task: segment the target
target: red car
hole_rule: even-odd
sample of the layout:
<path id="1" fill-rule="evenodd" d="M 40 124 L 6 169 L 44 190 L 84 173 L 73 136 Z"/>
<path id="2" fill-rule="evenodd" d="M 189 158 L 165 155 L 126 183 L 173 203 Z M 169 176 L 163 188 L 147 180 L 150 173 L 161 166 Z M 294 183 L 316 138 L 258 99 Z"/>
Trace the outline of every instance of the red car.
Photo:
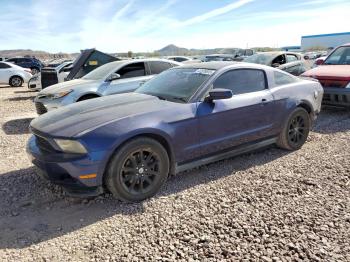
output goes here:
<path id="1" fill-rule="evenodd" d="M 320 82 L 324 89 L 323 104 L 327 105 L 340 106 L 350 107 L 350 43 L 338 47 L 331 52 L 328 57 L 324 60 L 322 59 L 318 61 L 319 66 L 306 72 L 301 75 L 307 77 L 311 77 L 316 79 Z"/>

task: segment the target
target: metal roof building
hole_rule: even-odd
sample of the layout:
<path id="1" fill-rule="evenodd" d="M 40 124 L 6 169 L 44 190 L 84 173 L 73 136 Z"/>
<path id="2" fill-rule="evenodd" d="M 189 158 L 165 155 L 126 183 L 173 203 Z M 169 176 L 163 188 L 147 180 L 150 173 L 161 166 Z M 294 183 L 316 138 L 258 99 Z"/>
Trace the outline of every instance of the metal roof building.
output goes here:
<path id="1" fill-rule="evenodd" d="M 350 42 L 350 32 L 343 32 L 345 33 L 340 33 L 326 34 L 316 35 L 302 36 L 301 41 L 301 46 L 302 50 L 306 50 L 310 48 L 318 47 L 329 48 L 333 48 L 343 44 L 348 43 Z"/>

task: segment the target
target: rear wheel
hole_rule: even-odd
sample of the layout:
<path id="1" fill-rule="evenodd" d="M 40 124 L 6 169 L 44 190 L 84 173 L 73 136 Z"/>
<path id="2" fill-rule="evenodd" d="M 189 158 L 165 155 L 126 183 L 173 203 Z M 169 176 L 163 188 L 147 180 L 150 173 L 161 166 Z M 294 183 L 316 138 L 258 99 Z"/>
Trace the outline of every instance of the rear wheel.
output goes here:
<path id="1" fill-rule="evenodd" d="M 284 126 L 282 131 L 279 136 L 277 143 L 279 147 L 289 150 L 296 150 L 301 148 L 306 141 L 310 130 L 310 124 L 311 126 L 310 118 L 308 113 L 305 109 L 301 108 L 296 108 L 290 115 Z"/>
<path id="2" fill-rule="evenodd" d="M 169 160 L 167 152 L 161 144 L 151 138 L 141 137 L 127 143 L 115 153 L 109 165 L 106 175 L 105 182 L 108 189 L 116 198 L 129 202 L 138 202 L 153 196 L 157 193 L 166 180 L 169 172 Z"/>
<path id="3" fill-rule="evenodd" d="M 17 76 L 14 76 L 10 78 L 9 83 L 11 87 L 18 87 L 22 86 L 23 82 L 23 79 L 21 77 Z"/>

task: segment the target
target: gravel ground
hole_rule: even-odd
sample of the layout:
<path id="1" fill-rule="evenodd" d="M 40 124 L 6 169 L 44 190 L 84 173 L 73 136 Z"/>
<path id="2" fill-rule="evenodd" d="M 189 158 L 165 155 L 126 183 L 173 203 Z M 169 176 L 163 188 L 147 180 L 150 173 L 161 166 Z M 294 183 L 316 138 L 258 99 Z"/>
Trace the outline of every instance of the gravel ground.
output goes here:
<path id="1" fill-rule="evenodd" d="M 139 204 L 125 204 L 113 199 L 108 194 L 89 200 L 76 199 L 65 196 L 61 189 L 37 177 L 25 153 L 25 143 L 29 136 L 28 125 L 31 119 L 36 116 L 32 100 L 35 94 L 23 88 L 0 87 L 0 261 L 180 261 L 221 261 L 225 260 L 238 261 L 350 261 L 350 112 L 341 110 L 325 110 L 320 116 L 305 146 L 299 151 L 290 153 L 273 147 L 250 154 L 219 162 L 172 177 L 160 193 L 152 199 Z"/>

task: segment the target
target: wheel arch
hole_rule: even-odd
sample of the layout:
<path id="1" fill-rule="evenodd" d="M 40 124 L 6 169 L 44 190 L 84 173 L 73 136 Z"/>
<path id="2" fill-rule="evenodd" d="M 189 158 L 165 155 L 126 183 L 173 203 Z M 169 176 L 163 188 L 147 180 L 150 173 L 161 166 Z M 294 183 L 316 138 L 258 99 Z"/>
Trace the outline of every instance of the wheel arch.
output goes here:
<path id="1" fill-rule="evenodd" d="M 79 98 L 76 99 L 76 102 L 82 101 L 83 98 L 91 97 L 92 98 L 97 98 L 102 96 L 96 93 L 90 92 L 91 93 L 86 93 L 82 94 Z"/>
<path id="2" fill-rule="evenodd" d="M 297 107 L 300 107 L 305 109 L 309 114 L 309 115 L 313 115 L 314 111 L 313 107 L 310 102 L 309 102 L 305 100 L 301 100 L 297 105 Z"/>
<path id="3" fill-rule="evenodd" d="M 167 139 L 167 134 L 163 134 L 163 132 L 159 130 L 144 130 L 142 131 L 137 133 L 126 137 L 122 140 L 117 143 L 107 158 L 107 159 L 104 165 L 103 175 L 102 179 L 102 183 L 105 184 L 105 180 L 104 182 L 106 172 L 111 160 L 112 160 L 113 156 L 118 150 L 118 149 L 122 147 L 127 143 L 137 138 L 142 137 L 150 138 L 156 141 L 162 145 L 165 149 L 167 152 L 169 159 L 170 167 L 169 174 L 171 175 L 175 174 L 175 171 L 176 163 L 174 150 L 169 139 L 168 137 Z"/>

